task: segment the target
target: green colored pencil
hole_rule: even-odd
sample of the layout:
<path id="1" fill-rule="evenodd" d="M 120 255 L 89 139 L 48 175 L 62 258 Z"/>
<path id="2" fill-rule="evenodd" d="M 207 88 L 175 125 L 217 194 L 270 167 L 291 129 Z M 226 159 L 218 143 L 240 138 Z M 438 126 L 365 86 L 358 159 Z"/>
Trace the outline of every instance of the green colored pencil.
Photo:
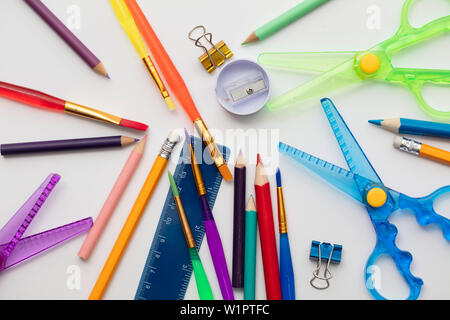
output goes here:
<path id="1" fill-rule="evenodd" d="M 262 40 L 268 37 L 300 18 L 312 11 L 318 7 L 329 1 L 330 0 L 305 0 L 291 9 L 262 26 L 257 29 L 247 37 L 247 39 L 241 44 L 243 45 L 248 43 L 255 42 Z"/>
<path id="2" fill-rule="evenodd" d="M 256 247 L 257 225 L 257 217 L 256 208 L 253 196 L 251 196 L 247 204 L 245 215 L 245 243 L 244 266 L 244 300 L 255 300 L 255 278 L 256 256 Z"/>

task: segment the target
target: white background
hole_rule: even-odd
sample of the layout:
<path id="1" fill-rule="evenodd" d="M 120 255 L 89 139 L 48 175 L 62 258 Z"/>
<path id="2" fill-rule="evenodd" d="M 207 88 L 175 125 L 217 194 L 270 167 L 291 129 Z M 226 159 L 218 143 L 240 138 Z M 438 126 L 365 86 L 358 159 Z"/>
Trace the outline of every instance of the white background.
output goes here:
<path id="1" fill-rule="evenodd" d="M 167 133 L 172 129 L 191 128 L 187 116 L 177 102 L 177 111 L 169 112 L 133 47 L 120 25 L 108 1 L 76 0 L 48 0 L 44 1 L 64 22 L 69 21 L 68 7 L 75 5 L 81 9 L 81 26 L 73 32 L 103 61 L 113 80 L 107 80 L 93 72 L 23 1 L 1 0 L 0 5 L 0 80 L 47 92 L 58 97 L 150 124 L 149 141 L 142 161 L 89 261 L 85 262 L 77 257 L 84 235 L 0 274 L 0 299 L 83 299 L 87 298 Z M 190 29 L 202 23 L 213 34 L 215 41 L 224 40 L 234 53 L 233 59 L 256 59 L 259 53 L 269 51 L 309 51 L 364 50 L 393 35 L 399 26 L 402 1 L 370 0 L 340 0 L 332 1 L 259 44 L 243 47 L 239 45 L 252 30 L 296 4 L 296 0 L 271 1 L 141 0 L 140 5 L 187 84 L 208 126 L 223 133 L 230 129 L 277 130 L 281 140 L 344 167 L 345 162 L 317 99 L 304 105 L 304 110 L 292 109 L 282 113 L 271 113 L 265 109 L 254 115 L 242 117 L 232 115 L 217 104 L 214 91 L 218 70 L 208 75 L 196 58 L 202 53 L 186 36 Z M 280 166 L 282 170 L 289 231 L 298 299 L 372 299 L 364 284 L 363 267 L 375 244 L 375 234 L 366 209 L 286 158 L 280 157 Z M 61 181 L 27 232 L 31 234 L 90 216 L 96 217 L 130 152 L 131 148 L 0 158 L 1 225 L 6 222 L 48 174 L 54 172 L 62 175 Z M 376 83 L 365 83 L 358 87 L 330 95 L 385 184 L 411 196 L 423 196 L 450 182 L 449 167 L 399 152 L 392 147 L 394 135 L 366 123 L 368 119 L 399 117 L 429 119 L 419 108 L 412 94 L 406 88 Z M 1 99 L 0 143 L 126 134 L 142 138 L 142 133 L 64 115 L 48 112 Z M 437 227 L 419 227 L 411 213 L 404 212 L 390 219 L 399 229 L 397 245 L 413 254 L 412 273 L 424 279 L 421 299 L 450 299 L 449 246 Z M 104 299 L 133 299 L 168 189 L 168 181 L 162 178 L 105 295 Z M 449 69 L 450 36 L 447 34 L 397 55 L 393 61 L 397 66 Z M 311 240 L 343 244 L 342 264 L 330 267 L 333 275 L 330 288 L 324 291 L 315 290 L 308 284 L 315 264 L 308 259 Z M 233 185 L 224 181 L 214 208 L 214 214 L 220 231 L 231 273 Z M 417 26 L 450 13 L 450 2 L 445 0 L 422 0 L 412 7 L 411 18 L 413 25 Z M 387 259 L 381 261 L 381 292 L 392 298 L 405 298 L 409 290 L 391 262 Z M 272 98 L 310 78 L 308 75 L 268 70 L 272 83 Z M 253 193 L 255 154 L 248 154 L 246 147 L 223 139 L 218 135 L 217 140 L 233 148 L 233 158 L 242 146 L 248 163 L 247 193 Z M 221 297 L 206 243 L 200 253 L 216 298 Z M 260 250 L 258 246 L 256 299 L 266 299 Z M 78 266 L 81 273 L 80 288 L 71 290 L 67 285 L 69 266 Z M 434 104 L 448 106 L 449 89 L 426 91 Z M 422 141 L 450 150 L 448 141 L 423 137 Z M 379 9 L 379 28 L 367 27 L 374 12 L 371 8 Z M 436 204 L 436 209 L 450 214 L 448 197 Z M 195 283 L 191 281 L 186 298 L 198 299 Z M 276 157 L 264 141 L 259 141 L 269 152 L 262 150 L 263 158 Z M 276 197 L 273 189 L 274 218 L 276 223 Z M 236 298 L 242 299 L 242 291 L 235 290 Z M 271 183 L 274 190 L 275 178 L 270 175 Z M 173 162 L 180 154 L 178 145 Z M 175 170 L 172 161 L 167 169 Z"/>

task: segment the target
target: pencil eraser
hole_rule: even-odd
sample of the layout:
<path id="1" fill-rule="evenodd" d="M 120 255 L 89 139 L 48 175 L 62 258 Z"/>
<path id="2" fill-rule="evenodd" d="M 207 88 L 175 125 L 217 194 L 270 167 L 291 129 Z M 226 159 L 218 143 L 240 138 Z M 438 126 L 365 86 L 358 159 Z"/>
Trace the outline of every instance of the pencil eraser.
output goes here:
<path id="1" fill-rule="evenodd" d="M 394 147 L 398 149 L 402 145 L 403 139 L 403 138 L 399 136 L 395 136 L 394 141 Z"/>
<path id="2" fill-rule="evenodd" d="M 268 101 L 270 89 L 270 83 L 266 71 L 258 64 L 249 60 L 235 60 L 224 67 L 221 71 L 217 79 L 216 86 L 216 95 L 219 103 L 227 110 L 232 113 L 239 115 L 248 115 L 259 111 Z"/>

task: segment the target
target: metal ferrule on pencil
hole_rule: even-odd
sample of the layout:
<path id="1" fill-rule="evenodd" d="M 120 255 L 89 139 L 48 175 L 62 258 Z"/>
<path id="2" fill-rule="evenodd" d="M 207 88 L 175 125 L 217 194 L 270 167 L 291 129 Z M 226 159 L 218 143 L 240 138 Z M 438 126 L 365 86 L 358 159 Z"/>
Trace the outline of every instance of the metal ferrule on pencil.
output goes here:
<path id="1" fill-rule="evenodd" d="M 422 144 L 420 142 L 407 138 L 403 137 L 401 143 L 399 147 L 400 150 L 406 152 L 416 155 L 419 155 Z"/>
<path id="2" fill-rule="evenodd" d="M 174 148 L 178 141 L 178 139 L 173 138 L 171 133 L 169 135 L 164 142 L 161 148 L 159 155 L 161 157 L 168 160 L 169 159 Z"/>
<path id="3" fill-rule="evenodd" d="M 118 125 L 120 124 L 122 118 L 109 114 L 108 113 L 91 108 L 71 102 L 67 101 L 65 102 L 64 111 L 67 113 L 72 114 L 99 121 L 106 122 Z"/>
<path id="4" fill-rule="evenodd" d="M 282 188 L 277 186 L 278 209 L 279 223 L 279 230 L 280 234 L 287 233 L 287 222 L 283 195 Z"/>
<path id="5" fill-rule="evenodd" d="M 211 156 L 217 167 L 219 167 L 226 164 L 225 160 L 222 155 L 215 142 L 212 136 L 209 132 L 203 120 L 204 119 L 199 118 L 195 120 L 194 119 L 193 123 L 199 134 L 200 134 L 205 145 L 208 149 L 211 155 Z"/>
<path id="6" fill-rule="evenodd" d="M 189 225 L 186 214 L 183 207 L 180 196 L 174 196 L 174 200 L 179 214 L 179 217 L 184 235 L 187 243 L 188 248 L 190 249 L 195 247 L 195 241 L 190 228 Z"/>

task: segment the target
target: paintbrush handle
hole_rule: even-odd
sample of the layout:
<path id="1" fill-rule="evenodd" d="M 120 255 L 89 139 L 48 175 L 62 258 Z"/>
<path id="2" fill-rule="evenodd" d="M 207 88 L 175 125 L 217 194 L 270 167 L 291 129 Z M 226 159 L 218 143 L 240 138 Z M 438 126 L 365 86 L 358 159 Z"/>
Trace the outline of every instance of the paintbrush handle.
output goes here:
<path id="1" fill-rule="evenodd" d="M 221 239 L 209 205 L 208 200 L 206 195 L 201 195 L 200 198 L 206 234 L 208 245 L 215 270 L 219 284 L 222 294 L 224 300 L 234 300 L 230 277 L 228 270 L 224 252 Z"/>
<path id="2" fill-rule="evenodd" d="M 200 300 L 214 300 L 213 294 L 206 274 L 201 261 L 196 247 L 188 249 L 189 251 L 193 268 L 195 279 Z"/>
<path id="3" fill-rule="evenodd" d="M 295 300 L 295 288 L 294 275 L 291 256 L 288 235 L 287 233 L 281 233 L 280 236 L 280 280 L 281 284 L 282 296 L 283 300 Z"/>

